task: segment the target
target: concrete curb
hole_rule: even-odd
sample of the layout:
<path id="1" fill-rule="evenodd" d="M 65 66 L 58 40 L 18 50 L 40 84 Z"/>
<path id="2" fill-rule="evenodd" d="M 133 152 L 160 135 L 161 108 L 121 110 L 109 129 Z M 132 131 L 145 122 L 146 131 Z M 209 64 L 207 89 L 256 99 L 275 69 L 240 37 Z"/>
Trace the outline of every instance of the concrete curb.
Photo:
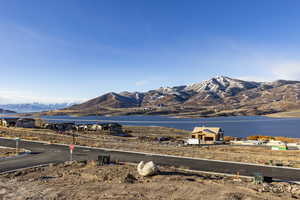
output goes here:
<path id="1" fill-rule="evenodd" d="M 53 163 L 50 163 L 48 164 L 37 165 L 35 166 L 22 168 L 11 170 L 3 172 L 0 172 L 0 175 L 11 173 L 24 170 L 29 169 L 37 168 L 42 167 L 46 167 L 50 165 L 51 164 Z"/>

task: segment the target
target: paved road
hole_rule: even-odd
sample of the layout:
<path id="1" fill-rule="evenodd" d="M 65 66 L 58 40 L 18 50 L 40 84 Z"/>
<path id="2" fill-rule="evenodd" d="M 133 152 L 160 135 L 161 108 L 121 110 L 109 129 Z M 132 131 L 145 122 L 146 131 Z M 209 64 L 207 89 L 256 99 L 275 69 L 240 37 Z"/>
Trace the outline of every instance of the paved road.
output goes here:
<path id="1" fill-rule="evenodd" d="M 252 176 L 256 173 L 260 173 L 264 175 L 278 179 L 294 181 L 300 181 L 300 169 L 296 169 L 279 167 L 271 167 L 251 164 L 247 164 L 232 162 L 217 161 L 201 159 L 196 159 L 164 155 L 150 154 L 135 152 L 130 152 L 82 147 L 76 147 L 74 153 L 74 159 L 79 160 L 88 160 L 97 159 L 97 156 L 101 154 L 110 154 L 112 160 L 116 160 L 124 162 L 132 162 L 136 163 L 142 160 L 147 161 L 151 160 L 160 165 L 166 165 L 178 167 L 185 167 L 192 170 L 196 170 L 232 174 L 236 174 L 238 171 L 240 175 Z M 29 155 L 4 160 L 0 160 L 0 172 L 3 172 L 42 164 L 55 163 L 59 163 L 70 159 L 68 146 L 53 144 L 48 144 L 25 141 L 20 141 L 20 147 L 31 150 L 33 152 Z M 15 147 L 15 141 L 10 139 L 6 139 L 0 138 L 0 146 Z"/>

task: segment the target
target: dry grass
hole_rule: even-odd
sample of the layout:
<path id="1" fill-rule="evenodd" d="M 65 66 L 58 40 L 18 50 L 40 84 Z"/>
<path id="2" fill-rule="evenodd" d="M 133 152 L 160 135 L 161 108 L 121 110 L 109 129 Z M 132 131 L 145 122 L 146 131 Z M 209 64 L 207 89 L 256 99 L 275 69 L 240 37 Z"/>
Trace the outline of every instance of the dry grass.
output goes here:
<path id="1" fill-rule="evenodd" d="M 295 118 L 293 117 L 299 118 L 300 116 L 300 110 L 292 110 L 294 111 L 283 112 L 272 114 L 267 115 L 268 117 L 281 118 Z"/>
<path id="2" fill-rule="evenodd" d="M 155 136 L 160 137 L 164 136 L 167 137 L 171 137 L 186 138 L 189 136 L 190 132 L 185 130 L 178 129 L 165 127 L 152 126 L 152 127 L 150 126 L 146 128 L 141 126 L 125 126 L 124 125 L 123 130 L 130 133 L 131 135 L 136 136 Z"/>
<path id="3" fill-rule="evenodd" d="M 192 146 L 182 146 L 178 142 L 181 138 L 185 138 L 187 133 L 183 132 L 178 135 L 178 130 L 168 129 L 170 128 L 152 127 L 124 127 L 132 131 L 132 135 L 137 137 L 121 137 L 91 133 L 82 134 L 76 138 L 76 143 L 81 145 L 98 147 L 124 150 L 166 154 L 199 158 L 221 160 L 243 162 L 263 164 L 276 163 L 286 166 L 296 167 L 300 167 L 300 160 L 299 151 L 273 151 L 266 147 L 252 146 L 242 146 L 220 145 L 204 147 Z M 10 128 L 8 129 L 1 129 L 5 132 L 0 136 L 11 137 L 20 137 L 26 139 L 33 139 L 47 141 L 54 143 L 63 143 L 68 144 L 72 143 L 72 137 L 67 135 L 61 135 L 49 130 L 29 129 Z M 169 136 L 174 138 L 178 137 L 180 138 L 173 141 L 159 142 L 153 139 L 159 136 L 165 136 L 169 132 Z M 148 134 L 153 136 L 144 138 Z"/>

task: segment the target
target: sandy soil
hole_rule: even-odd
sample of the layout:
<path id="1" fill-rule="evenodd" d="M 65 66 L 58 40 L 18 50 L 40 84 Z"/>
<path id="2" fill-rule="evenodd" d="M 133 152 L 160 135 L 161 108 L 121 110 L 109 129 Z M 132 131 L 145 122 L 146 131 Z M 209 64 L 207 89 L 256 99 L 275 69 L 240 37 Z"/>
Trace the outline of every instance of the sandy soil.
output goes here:
<path id="1" fill-rule="evenodd" d="M 252 163 L 280 165 L 294 167 L 300 167 L 300 163 L 299 150 L 277 151 L 273 151 L 266 147 L 252 146 L 242 146 L 220 145 L 202 147 L 194 146 L 183 146 L 182 143 L 183 139 L 188 137 L 187 132 L 181 130 L 158 127 L 124 127 L 135 137 L 120 137 L 108 135 L 103 135 L 91 132 L 87 133 L 80 133 L 76 138 L 76 144 L 99 147 L 117 149 L 155 153 L 201 158 L 232 161 Z M 11 137 L 19 137 L 32 140 L 42 140 L 57 143 L 63 143 L 68 144 L 72 143 L 72 136 L 59 134 L 52 131 L 36 129 L 6 128 L 2 128 L 2 133 L 0 136 Z M 156 139 L 162 136 L 167 136 L 172 139 L 169 141 L 160 142 Z"/>
<path id="2" fill-rule="evenodd" d="M 87 163 L 81 162 L 66 163 L 42 168 L 29 169 L 0 176 L 0 199 L 11 200 L 21 200 L 25 199 L 36 200 L 52 200 L 56 199 L 73 200 L 79 200 L 83 199 L 90 200 L 102 199 L 121 200 L 133 200 L 137 199 L 146 200 L 162 200 L 166 199 L 179 200 L 200 200 L 198 199 L 213 200 L 217 199 L 224 200 L 258 200 L 267 199 L 272 200 L 300 198 L 300 186 L 295 184 L 285 183 L 281 183 L 263 184 L 257 185 L 249 180 L 242 180 L 235 177 L 224 177 L 212 175 L 194 174 L 180 171 L 170 168 L 160 168 L 160 173 L 151 177 L 142 177 L 137 174 L 136 166 L 125 164 L 98 166 L 92 161 Z"/>

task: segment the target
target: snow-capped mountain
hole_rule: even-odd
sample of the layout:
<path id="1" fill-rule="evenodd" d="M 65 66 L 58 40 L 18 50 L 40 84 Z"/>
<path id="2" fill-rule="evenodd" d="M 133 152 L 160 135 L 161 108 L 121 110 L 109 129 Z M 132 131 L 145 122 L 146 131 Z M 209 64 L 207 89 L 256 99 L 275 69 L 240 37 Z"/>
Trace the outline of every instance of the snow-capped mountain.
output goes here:
<path id="1" fill-rule="evenodd" d="M 52 110 L 57 110 L 65 108 L 73 105 L 75 103 L 55 103 L 51 104 L 37 103 L 26 103 L 22 104 L 4 104 L 0 105 L 0 108 L 13 111 L 20 113 L 35 112 L 47 111 Z"/>
<path id="2" fill-rule="evenodd" d="M 190 85 L 185 88 L 185 90 L 190 90 L 194 91 L 198 93 L 203 92 L 208 92 L 213 93 L 222 97 L 226 95 L 235 95 L 239 92 L 245 90 L 256 88 L 262 85 L 262 83 L 254 82 L 244 81 L 223 76 L 218 76 L 220 77 L 213 78 L 209 80 L 203 82 Z"/>
<path id="3" fill-rule="evenodd" d="M 107 109 L 111 112 L 111 108 L 123 109 L 134 108 L 162 108 L 167 112 L 186 112 L 204 110 L 209 113 L 214 112 L 221 112 L 224 110 L 239 110 L 242 112 L 259 113 L 263 113 L 287 110 L 296 108 L 300 108 L 300 81 L 288 81 L 282 80 L 271 82 L 262 82 L 244 81 L 223 76 L 219 76 L 206 81 L 185 86 L 169 87 L 162 87 L 155 90 L 151 90 L 147 92 L 136 92 L 108 93 L 80 104 L 71 106 L 66 109 L 73 110 L 79 113 L 91 113 L 98 109 L 99 111 Z M 193 108 L 192 111 L 185 108 Z M 247 111 L 242 111 L 244 109 Z"/>

